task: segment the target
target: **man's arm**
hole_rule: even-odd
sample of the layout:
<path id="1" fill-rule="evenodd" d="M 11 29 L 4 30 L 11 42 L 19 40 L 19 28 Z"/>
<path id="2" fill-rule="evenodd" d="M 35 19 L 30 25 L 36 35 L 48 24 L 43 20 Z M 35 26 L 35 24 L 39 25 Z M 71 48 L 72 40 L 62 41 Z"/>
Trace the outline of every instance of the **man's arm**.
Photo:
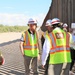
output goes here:
<path id="1" fill-rule="evenodd" d="M 23 44 L 25 42 L 24 37 L 25 37 L 25 33 L 23 31 L 20 41 L 20 48 L 22 55 L 24 55 Z"/>
<path id="2" fill-rule="evenodd" d="M 20 43 L 20 48 L 22 55 L 24 55 L 23 44 L 22 40 Z"/>

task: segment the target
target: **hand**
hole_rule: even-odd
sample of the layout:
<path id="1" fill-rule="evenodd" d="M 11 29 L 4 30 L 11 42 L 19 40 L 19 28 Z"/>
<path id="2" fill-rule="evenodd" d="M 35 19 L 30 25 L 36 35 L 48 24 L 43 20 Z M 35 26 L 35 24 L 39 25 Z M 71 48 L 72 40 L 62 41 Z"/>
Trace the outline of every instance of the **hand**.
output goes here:
<path id="1" fill-rule="evenodd" d="M 42 68 L 45 69 L 44 65 L 42 65 Z"/>
<path id="2" fill-rule="evenodd" d="M 23 58 L 24 57 L 24 53 L 22 53 Z"/>
<path id="3" fill-rule="evenodd" d="M 40 54 L 38 54 L 38 58 L 37 58 L 39 62 L 40 60 Z"/>

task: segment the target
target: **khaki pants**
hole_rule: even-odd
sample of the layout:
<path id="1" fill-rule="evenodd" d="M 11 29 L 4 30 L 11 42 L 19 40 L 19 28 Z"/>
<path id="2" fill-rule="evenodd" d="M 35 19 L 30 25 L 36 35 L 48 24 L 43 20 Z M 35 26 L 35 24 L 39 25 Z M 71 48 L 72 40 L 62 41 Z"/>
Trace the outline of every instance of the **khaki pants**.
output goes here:
<path id="1" fill-rule="evenodd" d="M 30 65 L 33 71 L 33 75 L 38 75 L 37 64 L 37 57 L 31 58 L 33 57 L 24 56 L 24 60 L 25 70 L 25 75 L 29 75 L 30 73 Z"/>
<path id="2" fill-rule="evenodd" d="M 65 63 L 61 64 L 55 64 L 51 65 L 53 64 L 49 65 L 48 71 L 48 75 L 69 75 L 70 63 Z"/>

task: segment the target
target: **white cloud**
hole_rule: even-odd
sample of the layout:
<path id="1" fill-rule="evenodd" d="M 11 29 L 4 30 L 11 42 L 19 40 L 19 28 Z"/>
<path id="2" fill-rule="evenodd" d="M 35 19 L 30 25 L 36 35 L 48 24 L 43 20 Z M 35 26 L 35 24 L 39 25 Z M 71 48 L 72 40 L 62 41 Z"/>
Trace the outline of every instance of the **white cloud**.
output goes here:
<path id="1" fill-rule="evenodd" d="M 39 25 L 42 25 L 43 22 L 46 15 L 47 14 L 39 14 L 33 17 L 36 18 L 38 22 Z"/>
<path id="2" fill-rule="evenodd" d="M 4 13 L 0 13 L 0 24 L 7 25 L 26 25 L 27 24 L 29 17 L 30 19 L 30 16 L 23 14 L 12 14 Z M 45 14 L 37 14 L 39 15 L 31 16 L 31 17 L 35 17 L 37 20 L 39 25 L 41 25 L 45 17 Z"/>

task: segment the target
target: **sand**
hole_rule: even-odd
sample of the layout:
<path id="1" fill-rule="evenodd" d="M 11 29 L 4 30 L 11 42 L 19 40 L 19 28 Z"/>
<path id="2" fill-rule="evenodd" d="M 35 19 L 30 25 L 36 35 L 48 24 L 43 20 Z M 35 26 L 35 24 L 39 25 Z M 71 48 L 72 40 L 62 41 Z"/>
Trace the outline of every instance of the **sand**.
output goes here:
<path id="1" fill-rule="evenodd" d="M 10 32 L 6 33 L 0 33 L 0 44 L 3 43 L 11 41 L 18 39 L 22 38 L 21 37 L 21 33 L 17 32 Z"/>

